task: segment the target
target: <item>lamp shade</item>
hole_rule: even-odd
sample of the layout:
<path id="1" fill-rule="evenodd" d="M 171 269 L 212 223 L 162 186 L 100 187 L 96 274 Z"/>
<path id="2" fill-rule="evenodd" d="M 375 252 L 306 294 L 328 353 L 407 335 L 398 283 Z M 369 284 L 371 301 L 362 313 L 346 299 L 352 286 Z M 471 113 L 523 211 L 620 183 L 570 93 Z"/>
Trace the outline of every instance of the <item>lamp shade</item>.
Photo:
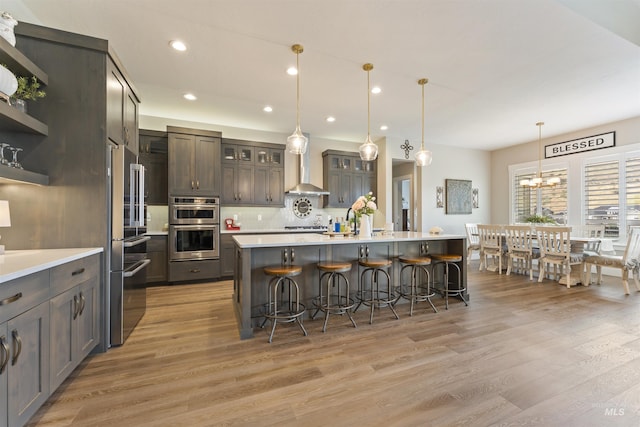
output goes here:
<path id="1" fill-rule="evenodd" d="M 9 202 L 6 200 L 0 200 L 0 227 L 10 227 L 11 225 L 10 217 Z"/>

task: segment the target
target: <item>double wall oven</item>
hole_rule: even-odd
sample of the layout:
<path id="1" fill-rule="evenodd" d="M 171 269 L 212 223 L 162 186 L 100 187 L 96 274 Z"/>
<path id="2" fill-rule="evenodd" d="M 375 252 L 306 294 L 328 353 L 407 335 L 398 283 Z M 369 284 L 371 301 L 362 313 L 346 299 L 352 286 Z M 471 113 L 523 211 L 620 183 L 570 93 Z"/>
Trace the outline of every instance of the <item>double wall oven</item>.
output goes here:
<path id="1" fill-rule="evenodd" d="M 170 261 L 189 261 L 211 259 L 219 259 L 219 197 L 200 197 L 186 196 L 184 197 L 171 197 L 169 201 L 169 257 Z"/>

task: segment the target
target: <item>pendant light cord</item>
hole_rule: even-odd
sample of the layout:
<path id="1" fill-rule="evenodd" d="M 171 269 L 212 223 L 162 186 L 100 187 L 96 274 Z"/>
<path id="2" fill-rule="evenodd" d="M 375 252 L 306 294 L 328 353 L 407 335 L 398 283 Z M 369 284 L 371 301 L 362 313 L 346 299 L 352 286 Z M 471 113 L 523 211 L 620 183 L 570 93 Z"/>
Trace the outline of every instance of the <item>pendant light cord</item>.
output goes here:
<path id="1" fill-rule="evenodd" d="M 299 106 L 299 91 L 300 93 L 299 86 L 299 78 L 300 74 L 299 65 L 299 52 L 296 52 L 296 120 L 298 130 L 300 127 Z"/>
<path id="2" fill-rule="evenodd" d="M 538 122 L 537 125 L 539 129 L 539 158 L 538 173 L 538 177 L 542 179 L 542 171 L 541 167 L 542 153 L 541 132 L 541 128 L 544 123 L 542 122 Z"/>
<path id="3" fill-rule="evenodd" d="M 424 144 L 425 124 L 425 112 L 424 91 L 424 85 L 426 82 L 425 83 L 421 83 L 422 89 L 422 134 L 421 147 L 421 151 L 424 151 Z"/>
<path id="4" fill-rule="evenodd" d="M 368 94 L 367 99 L 368 109 L 367 120 L 368 122 L 367 127 L 367 131 L 368 141 L 370 138 L 370 69 L 368 69 L 367 72 L 367 94 Z"/>

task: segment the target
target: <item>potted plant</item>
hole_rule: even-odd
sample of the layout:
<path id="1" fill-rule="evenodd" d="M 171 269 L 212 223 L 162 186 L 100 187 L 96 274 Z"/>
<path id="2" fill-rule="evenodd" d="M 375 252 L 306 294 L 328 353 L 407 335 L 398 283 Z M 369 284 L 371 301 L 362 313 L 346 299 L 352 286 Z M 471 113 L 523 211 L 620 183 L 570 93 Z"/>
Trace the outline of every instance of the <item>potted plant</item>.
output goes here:
<path id="1" fill-rule="evenodd" d="M 556 224 L 556 221 L 551 218 L 547 216 L 534 214 L 534 215 L 529 216 L 524 219 L 526 223 L 541 224 Z"/>
<path id="2" fill-rule="evenodd" d="M 21 76 L 17 77 L 18 87 L 15 93 L 11 97 L 12 105 L 22 111 L 26 113 L 26 100 L 36 100 L 45 97 L 46 95 L 45 91 L 40 89 L 40 83 L 36 77 L 32 76 L 31 78 Z"/>

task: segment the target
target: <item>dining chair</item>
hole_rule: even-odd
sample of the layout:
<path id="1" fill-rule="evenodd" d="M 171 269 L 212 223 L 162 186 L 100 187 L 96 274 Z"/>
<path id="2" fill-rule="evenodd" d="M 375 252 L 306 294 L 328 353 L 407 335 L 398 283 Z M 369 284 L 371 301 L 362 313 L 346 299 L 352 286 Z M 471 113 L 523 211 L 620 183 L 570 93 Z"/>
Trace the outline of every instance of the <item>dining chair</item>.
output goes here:
<path id="1" fill-rule="evenodd" d="M 607 267 L 620 269 L 622 274 L 622 282 L 625 294 L 630 294 L 628 282 L 629 273 L 632 272 L 636 288 L 640 291 L 640 282 L 639 278 L 640 262 L 640 227 L 630 227 L 627 239 L 625 250 L 622 256 L 598 254 L 586 257 L 585 261 L 589 275 L 587 284 L 590 284 L 591 278 L 591 270 L 592 266 L 596 266 L 597 277 L 596 282 L 600 286 L 602 278 L 602 266 Z"/>
<path id="2" fill-rule="evenodd" d="M 571 227 L 561 226 L 547 226 L 536 228 L 538 244 L 540 249 L 539 270 L 538 282 L 541 282 L 546 274 L 548 273 L 547 269 L 550 265 L 554 265 L 554 280 L 558 280 L 560 275 L 566 275 L 566 283 L 568 288 L 572 285 L 571 272 L 572 266 L 582 266 L 584 259 L 582 254 L 571 253 L 571 242 L 570 237 Z M 584 275 L 581 267 L 580 269 L 580 276 Z M 584 278 L 579 279 L 584 283 Z"/>
<path id="3" fill-rule="evenodd" d="M 534 239 L 532 229 L 529 225 L 505 225 L 504 228 L 508 253 L 508 262 L 506 275 L 510 275 L 512 269 L 519 268 L 529 272 L 530 280 L 533 280 L 533 259 L 541 257 L 539 248 L 534 248 L 533 243 Z"/>
<path id="4" fill-rule="evenodd" d="M 477 224 L 473 223 L 466 223 L 465 226 L 467 237 L 467 263 L 470 264 L 471 256 L 474 250 L 480 252 L 480 242 L 478 232 Z M 482 265 L 482 259 L 481 262 Z"/>
<path id="5" fill-rule="evenodd" d="M 481 259 L 480 266 L 480 270 L 489 269 L 488 258 L 491 257 L 493 266 L 494 268 L 497 260 L 497 268 L 500 275 L 502 272 L 502 258 L 505 253 L 505 250 L 503 244 L 503 225 L 485 224 L 478 224 L 478 232 L 480 244 L 480 255 Z"/>

